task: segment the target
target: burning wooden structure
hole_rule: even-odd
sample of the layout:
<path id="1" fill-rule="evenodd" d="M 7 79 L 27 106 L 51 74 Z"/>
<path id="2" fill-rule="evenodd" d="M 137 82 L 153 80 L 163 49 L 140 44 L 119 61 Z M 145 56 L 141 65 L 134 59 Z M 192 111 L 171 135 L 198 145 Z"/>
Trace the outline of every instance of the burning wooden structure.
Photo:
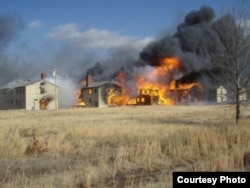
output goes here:
<path id="1" fill-rule="evenodd" d="M 98 82 L 94 82 L 90 75 L 87 73 L 85 81 L 85 85 L 81 89 L 81 93 L 82 103 L 84 103 L 84 106 L 89 107 L 99 107 L 116 106 L 120 104 L 119 102 L 122 90 L 121 86 L 113 82 L 106 81 Z"/>
<path id="2" fill-rule="evenodd" d="M 179 80 L 174 79 L 173 75 L 178 73 L 181 65 L 177 57 L 167 57 L 162 59 L 161 58 L 159 65 L 154 67 L 147 67 L 147 71 L 142 71 L 137 72 L 132 80 L 127 80 L 125 75 L 121 70 L 116 74 L 116 78 L 114 78 L 114 82 L 93 82 L 93 80 L 88 73 L 83 83 L 85 83 L 81 90 L 81 98 L 83 99 L 85 106 L 93 106 L 97 107 L 104 106 L 136 105 L 171 105 L 182 104 L 195 103 L 201 100 L 202 96 L 202 88 L 200 84 L 195 82 L 186 82 L 184 83 Z"/>
<path id="3" fill-rule="evenodd" d="M 183 84 L 174 87 L 169 88 L 161 92 L 161 88 L 147 88 L 139 89 L 138 94 L 138 96 L 132 99 L 128 102 L 128 104 L 137 105 L 166 105 L 187 104 L 196 103 L 202 100 L 202 91 L 200 85 L 197 83 L 193 83 L 191 84 L 185 84 L 185 87 Z M 176 83 L 175 81 L 172 82 Z"/>
<path id="4" fill-rule="evenodd" d="M 170 105 L 183 104 L 196 103 L 202 99 L 202 89 L 201 85 L 197 82 L 183 82 L 179 80 L 174 79 L 173 75 L 180 70 L 180 64 L 178 58 L 167 57 L 160 60 L 159 65 L 155 67 L 151 67 L 147 70 L 146 74 L 138 74 L 135 81 L 136 83 L 135 85 L 138 92 L 136 97 L 129 100 L 127 104 L 140 105 L 151 105 L 155 104 L 162 105 Z"/>

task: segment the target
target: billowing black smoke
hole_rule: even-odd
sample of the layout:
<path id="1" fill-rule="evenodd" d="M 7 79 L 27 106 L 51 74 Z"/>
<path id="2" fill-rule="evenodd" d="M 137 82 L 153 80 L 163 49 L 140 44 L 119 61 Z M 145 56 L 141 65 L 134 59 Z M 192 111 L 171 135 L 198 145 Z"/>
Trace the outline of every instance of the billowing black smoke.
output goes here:
<path id="1" fill-rule="evenodd" d="M 125 73 L 126 77 L 132 79 L 136 72 L 143 72 L 143 68 L 160 66 L 164 57 L 177 57 L 180 62 L 180 66 L 174 74 L 166 74 L 165 83 L 168 84 L 173 79 L 178 79 L 182 82 L 204 81 L 204 75 L 209 77 L 214 71 L 215 67 L 214 63 L 216 57 L 220 54 L 222 49 L 218 34 L 214 28 L 214 25 L 216 25 L 215 14 L 213 9 L 207 6 L 202 6 L 200 10 L 192 11 L 186 15 L 183 22 L 179 24 L 174 35 L 169 35 L 164 37 L 157 41 L 153 41 L 142 50 L 139 54 L 139 59 L 132 61 L 122 61 L 122 64 L 118 62 L 115 63 L 111 61 L 102 63 L 100 62 L 88 70 L 93 75 L 96 80 L 111 79 L 114 72 L 119 70 L 122 68 Z"/>
<path id="2" fill-rule="evenodd" d="M 215 14 L 214 11 L 211 7 L 206 6 L 202 6 L 199 11 L 194 10 L 187 14 L 185 18 L 183 23 L 181 23 L 178 27 L 178 29 L 183 28 L 181 27 L 191 26 L 204 23 L 211 23 L 211 21 L 215 18 Z"/>
<path id="3" fill-rule="evenodd" d="M 109 57 L 103 61 L 99 62 L 98 62 L 87 70 L 88 73 L 93 76 L 95 81 L 102 81 L 104 80 L 109 81 L 113 80 L 116 76 L 118 72 L 122 70 L 124 74 L 125 74 L 127 79 L 131 79 L 134 78 L 134 70 L 138 65 L 139 67 L 138 62 L 137 62 L 139 50 L 133 47 L 128 47 L 124 46 L 126 47 L 121 47 L 110 50 L 112 51 Z M 84 75 L 82 78 L 86 77 Z"/>
<path id="4" fill-rule="evenodd" d="M 141 59 L 143 64 L 152 66 L 156 66 L 160 65 L 161 61 L 160 60 L 165 57 L 176 57 L 180 60 L 181 66 L 179 71 L 182 78 L 179 78 L 184 82 L 192 82 L 199 79 L 202 75 L 206 74 L 211 71 L 214 67 L 213 63 L 213 59 L 220 53 L 220 42 L 218 36 L 216 32 L 212 27 L 214 23 L 215 14 L 212 8 L 207 6 L 203 6 L 197 11 L 192 11 L 188 14 L 186 16 L 183 23 L 179 24 L 177 31 L 173 36 L 167 36 L 158 41 L 152 43 L 146 47 L 144 49 L 140 54 Z"/>

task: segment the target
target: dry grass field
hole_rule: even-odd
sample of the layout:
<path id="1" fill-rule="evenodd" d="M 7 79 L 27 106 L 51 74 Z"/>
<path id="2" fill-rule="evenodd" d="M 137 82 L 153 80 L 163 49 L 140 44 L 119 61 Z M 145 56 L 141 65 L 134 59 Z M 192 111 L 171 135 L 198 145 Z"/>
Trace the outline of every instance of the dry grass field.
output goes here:
<path id="1" fill-rule="evenodd" d="M 237 126 L 234 122 L 234 107 L 226 105 L 198 105 L 196 106 L 147 106 L 103 108 L 65 109 L 54 111 L 0 111 L 0 187 L 9 188 L 21 187 L 48 188 L 83 188 L 98 187 L 102 188 L 109 187 L 118 188 L 122 187 L 127 188 L 172 188 L 172 171 L 245 171 L 250 169 L 250 106 L 242 107 L 243 117 Z"/>

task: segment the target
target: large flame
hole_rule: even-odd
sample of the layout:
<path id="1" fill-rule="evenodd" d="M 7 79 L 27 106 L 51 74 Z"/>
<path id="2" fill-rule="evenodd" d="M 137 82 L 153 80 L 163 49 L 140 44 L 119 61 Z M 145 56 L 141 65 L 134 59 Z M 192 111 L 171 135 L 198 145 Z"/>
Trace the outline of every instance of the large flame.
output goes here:
<path id="1" fill-rule="evenodd" d="M 140 94 L 142 98 L 132 99 L 127 103 L 130 104 L 136 104 L 139 102 L 143 102 L 145 99 L 145 97 L 149 98 L 148 101 L 149 105 L 154 103 L 162 105 L 172 105 L 176 102 L 169 97 L 168 96 L 169 84 L 171 77 L 170 75 L 177 71 L 179 68 L 180 64 L 178 58 L 174 57 L 170 58 L 171 57 L 167 57 L 160 60 L 160 66 L 152 67 L 151 67 L 150 71 L 145 74 L 138 75 L 136 78 L 136 85 L 138 92 L 139 96 Z M 143 101 L 138 101 L 138 100 L 142 100 Z"/>
<path id="2" fill-rule="evenodd" d="M 127 80 L 123 71 L 121 70 L 116 73 L 115 82 L 122 88 L 122 92 L 118 91 L 114 88 L 109 89 L 107 92 L 107 105 L 110 106 L 133 105 L 149 105 L 153 104 L 164 105 L 174 105 L 179 102 L 186 102 L 195 101 L 200 98 L 200 93 L 198 97 L 193 97 L 190 90 L 195 87 L 199 94 L 201 90 L 201 86 L 197 83 L 180 83 L 176 79 L 181 76 L 180 63 L 179 59 L 176 57 L 166 57 L 159 60 L 159 66 L 151 66 L 137 72 L 132 84 L 128 84 L 128 80 Z M 85 105 L 84 101 L 79 100 L 77 104 L 83 106 Z M 134 91 L 137 91 L 136 96 Z"/>
<path id="3" fill-rule="evenodd" d="M 197 83 L 192 83 L 178 84 L 178 87 L 174 78 L 174 75 L 178 75 L 180 72 L 180 63 L 177 57 L 165 57 L 160 60 L 159 65 L 160 66 L 150 67 L 150 69 L 143 73 L 138 74 L 135 79 L 135 87 L 138 92 L 136 97 L 132 98 L 128 96 L 129 92 L 124 92 L 122 97 L 127 100 L 122 100 L 129 104 L 148 104 L 171 105 L 175 105 L 177 101 L 186 100 L 190 100 L 190 95 L 189 91 L 192 87 L 197 86 L 201 89 L 201 86 Z M 129 90 L 125 88 L 125 91 Z"/>
<path id="4" fill-rule="evenodd" d="M 75 93 L 76 97 L 76 101 L 74 105 L 74 107 L 84 107 L 86 105 L 85 102 L 84 102 L 81 94 L 81 90 L 79 89 L 75 91 L 77 92 Z"/>

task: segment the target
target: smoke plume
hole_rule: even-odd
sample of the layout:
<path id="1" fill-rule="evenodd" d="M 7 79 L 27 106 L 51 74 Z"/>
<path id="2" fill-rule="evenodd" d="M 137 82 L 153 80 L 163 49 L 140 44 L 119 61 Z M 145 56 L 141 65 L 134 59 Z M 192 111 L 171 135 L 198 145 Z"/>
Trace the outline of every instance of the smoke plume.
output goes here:
<path id="1" fill-rule="evenodd" d="M 181 64 L 181 67 L 178 74 L 183 76 L 181 77 L 190 77 L 190 81 L 198 78 L 201 72 L 207 70 L 212 69 L 213 65 L 212 64 L 213 56 L 220 51 L 215 47 L 219 47 L 219 41 L 216 32 L 212 28 L 213 20 L 215 16 L 214 10 L 207 6 L 203 6 L 197 11 L 192 11 L 188 14 L 186 16 L 183 22 L 178 26 L 177 31 L 173 36 L 167 36 L 159 40 L 152 43 L 146 47 L 144 49 L 140 54 L 140 59 L 142 60 L 142 64 L 153 66 L 157 66 L 161 63 L 160 60 L 165 57 L 178 57 Z M 182 80 L 188 81 L 187 78 Z"/>
<path id="2" fill-rule="evenodd" d="M 56 77 L 56 79 L 53 77 L 48 77 L 46 80 L 57 85 L 58 87 L 58 102 L 59 108 L 65 108 L 72 107 L 73 104 L 76 104 L 77 99 L 76 92 L 77 87 L 75 82 L 72 78 L 66 77 L 61 77 L 60 75 Z"/>
<path id="3" fill-rule="evenodd" d="M 158 40 L 151 42 L 140 51 L 137 58 L 123 58 L 125 54 L 130 54 L 127 52 L 113 54 L 113 56 L 105 61 L 99 62 L 87 70 L 93 76 L 95 81 L 114 79 L 113 76 L 121 70 L 124 72 L 126 79 L 125 85 L 129 88 L 133 88 L 134 84 L 135 75 L 139 74 L 147 76 L 148 72 L 153 68 L 162 65 L 162 59 L 168 57 L 177 57 L 180 63 L 180 67 L 171 73 L 167 72 L 161 79 L 157 81 L 167 85 L 174 79 L 177 79 L 181 82 L 187 83 L 197 81 L 209 83 L 207 82 L 210 81 L 203 76 L 213 72 L 214 66 L 214 58 L 220 54 L 222 48 L 220 42 L 217 32 L 214 30 L 213 26 L 215 23 L 215 14 L 213 9 L 207 6 L 202 6 L 200 10 L 192 11 L 186 15 L 182 23 L 179 24 L 174 34 L 165 36 Z"/>

